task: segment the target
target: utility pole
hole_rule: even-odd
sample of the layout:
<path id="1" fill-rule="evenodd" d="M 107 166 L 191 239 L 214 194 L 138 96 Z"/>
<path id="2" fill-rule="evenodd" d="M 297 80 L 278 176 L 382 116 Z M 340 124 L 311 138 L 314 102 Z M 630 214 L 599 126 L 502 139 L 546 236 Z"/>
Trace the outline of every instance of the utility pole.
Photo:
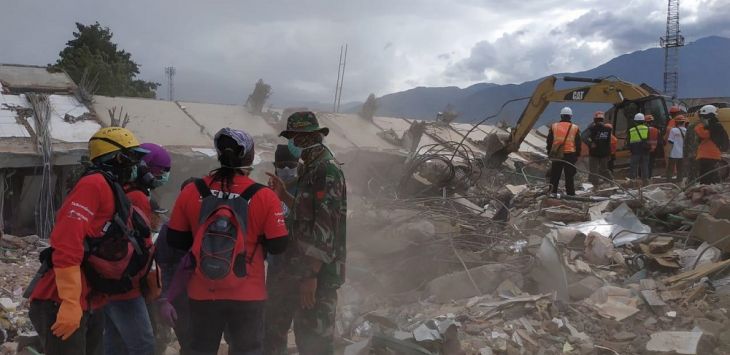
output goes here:
<path id="1" fill-rule="evenodd" d="M 174 101 L 174 77 L 176 73 L 176 68 L 173 66 L 168 66 L 170 67 L 165 67 L 165 74 L 167 78 L 168 88 L 168 97 L 169 101 Z"/>
<path id="2" fill-rule="evenodd" d="M 340 108 L 341 97 L 347 58 L 348 45 L 345 44 L 340 46 L 340 53 L 338 65 L 338 70 L 336 86 L 335 91 L 335 96 L 333 104 L 333 112 L 335 113 L 339 112 Z"/>
<path id="3" fill-rule="evenodd" d="M 660 44 L 665 50 L 664 76 L 663 89 L 665 95 L 671 97 L 672 101 L 676 101 L 678 97 L 679 71 L 679 48 L 684 46 L 684 38 L 681 34 L 679 23 L 680 18 L 679 9 L 679 0 L 668 0 L 667 20 L 665 36 L 660 38 Z"/>

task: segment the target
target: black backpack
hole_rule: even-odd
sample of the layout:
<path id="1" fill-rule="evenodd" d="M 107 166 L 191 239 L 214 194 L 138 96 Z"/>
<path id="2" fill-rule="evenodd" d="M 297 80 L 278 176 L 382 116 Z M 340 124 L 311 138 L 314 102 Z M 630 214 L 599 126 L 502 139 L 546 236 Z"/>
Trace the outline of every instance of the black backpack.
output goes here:
<path id="1" fill-rule="evenodd" d="M 710 136 L 713 142 L 714 142 L 721 152 L 727 152 L 730 148 L 730 139 L 727 132 L 721 124 L 717 120 L 713 120 L 709 125 Z"/>

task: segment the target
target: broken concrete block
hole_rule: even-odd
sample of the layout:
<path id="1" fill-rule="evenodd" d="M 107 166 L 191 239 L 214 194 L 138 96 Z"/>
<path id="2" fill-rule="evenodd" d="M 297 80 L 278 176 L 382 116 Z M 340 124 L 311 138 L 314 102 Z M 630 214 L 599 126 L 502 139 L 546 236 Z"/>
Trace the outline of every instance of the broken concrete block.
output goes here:
<path id="1" fill-rule="evenodd" d="M 589 276 L 581 280 L 570 285 L 569 284 L 568 290 L 571 300 L 577 301 L 582 300 L 591 296 L 597 289 L 601 288 L 604 284 L 602 280 L 594 276 Z"/>
<path id="2" fill-rule="evenodd" d="M 723 238 L 730 235 L 730 220 L 716 218 L 707 214 L 699 215 L 695 222 L 690 235 L 694 237 L 707 242 L 725 252 L 730 252 L 730 238 L 720 241 Z"/>
<path id="3" fill-rule="evenodd" d="M 726 198 L 717 198 L 719 199 L 714 199 L 710 201 L 709 205 L 710 209 L 710 214 L 714 217 L 720 219 L 730 219 L 730 201 Z"/>
<path id="4" fill-rule="evenodd" d="M 696 328 L 700 329 L 704 333 L 717 337 L 725 330 L 725 326 L 721 323 L 704 318 L 697 318 L 694 323 Z"/>
<path id="5" fill-rule="evenodd" d="M 1 345 L 0 346 L 0 355 L 13 355 L 17 354 L 18 348 L 18 344 L 14 342 L 8 342 Z"/>
<path id="6" fill-rule="evenodd" d="M 615 252 L 613 242 L 608 238 L 603 237 L 601 234 L 594 232 L 590 232 L 585 241 L 585 258 L 591 263 L 599 265 L 608 265 L 611 261 Z"/>
<path id="7" fill-rule="evenodd" d="M 426 291 L 429 296 L 433 295 L 436 302 L 448 302 L 452 300 L 463 299 L 479 295 L 473 284 L 469 277 L 471 276 L 482 294 L 493 293 L 503 280 L 510 279 L 517 287 L 521 287 L 523 283 L 522 277 L 518 272 L 510 271 L 507 266 L 500 264 L 491 264 L 469 269 L 469 276 L 466 271 L 458 272 L 441 276 L 430 281 L 426 287 Z"/>
<path id="8" fill-rule="evenodd" d="M 649 306 L 654 307 L 661 307 L 666 306 L 666 304 L 660 297 L 656 290 L 643 290 L 642 289 L 641 294 L 644 300 Z"/>
<path id="9" fill-rule="evenodd" d="M 708 349 L 701 345 L 701 341 L 703 337 L 703 333 L 699 332 L 675 331 L 664 331 L 651 334 L 649 342 L 646 345 L 647 352 L 661 354 L 669 353 L 684 354 L 706 354 Z"/>

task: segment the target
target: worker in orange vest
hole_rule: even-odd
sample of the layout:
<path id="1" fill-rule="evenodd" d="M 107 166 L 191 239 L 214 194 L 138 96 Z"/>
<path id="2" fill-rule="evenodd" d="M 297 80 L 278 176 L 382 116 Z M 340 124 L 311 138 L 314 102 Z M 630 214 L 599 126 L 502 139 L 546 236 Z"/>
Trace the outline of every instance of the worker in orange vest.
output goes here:
<path id="1" fill-rule="evenodd" d="M 564 107 L 560 113 L 561 121 L 552 124 L 547 139 L 547 150 L 551 159 L 551 167 L 550 176 L 551 192 L 557 195 L 559 182 L 562 174 L 565 172 L 565 189 L 567 195 L 575 195 L 574 177 L 576 173 L 576 163 L 581 151 L 580 127 L 571 122 L 573 116 L 572 109 L 568 107 Z"/>
<path id="2" fill-rule="evenodd" d="M 649 174 L 648 178 L 651 178 L 653 175 L 653 170 L 655 163 L 657 157 L 664 158 L 663 140 L 660 138 L 661 134 L 660 130 L 654 126 L 654 116 L 648 113 L 645 117 L 645 122 L 648 127 L 649 131 L 649 135 L 648 142 L 650 147 L 649 160 Z"/>
<path id="3" fill-rule="evenodd" d="M 712 138 L 710 128 L 712 123 L 717 121 L 717 107 L 710 105 L 705 105 L 699 110 L 700 122 L 696 124 L 694 131 L 700 140 L 700 143 L 697 149 L 696 158 L 699 168 L 699 182 L 702 184 L 713 184 L 719 182 L 719 176 L 716 170 L 721 158 L 721 150 Z"/>

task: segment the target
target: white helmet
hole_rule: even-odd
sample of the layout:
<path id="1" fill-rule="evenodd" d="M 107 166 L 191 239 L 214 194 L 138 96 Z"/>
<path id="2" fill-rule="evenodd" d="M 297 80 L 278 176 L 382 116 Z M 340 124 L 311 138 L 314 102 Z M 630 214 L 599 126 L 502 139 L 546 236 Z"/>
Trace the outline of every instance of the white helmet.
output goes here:
<path id="1" fill-rule="evenodd" d="M 572 109 L 569 107 L 565 107 L 561 109 L 560 114 L 561 115 L 567 115 L 572 116 L 573 114 Z"/>
<path id="2" fill-rule="evenodd" d="M 633 120 L 639 122 L 644 122 L 645 120 L 645 115 L 642 113 L 638 113 L 634 116 Z"/>
<path id="3" fill-rule="evenodd" d="M 716 106 L 712 105 L 705 105 L 700 109 L 699 114 L 700 116 L 709 115 L 716 115 L 718 110 L 718 109 Z"/>

